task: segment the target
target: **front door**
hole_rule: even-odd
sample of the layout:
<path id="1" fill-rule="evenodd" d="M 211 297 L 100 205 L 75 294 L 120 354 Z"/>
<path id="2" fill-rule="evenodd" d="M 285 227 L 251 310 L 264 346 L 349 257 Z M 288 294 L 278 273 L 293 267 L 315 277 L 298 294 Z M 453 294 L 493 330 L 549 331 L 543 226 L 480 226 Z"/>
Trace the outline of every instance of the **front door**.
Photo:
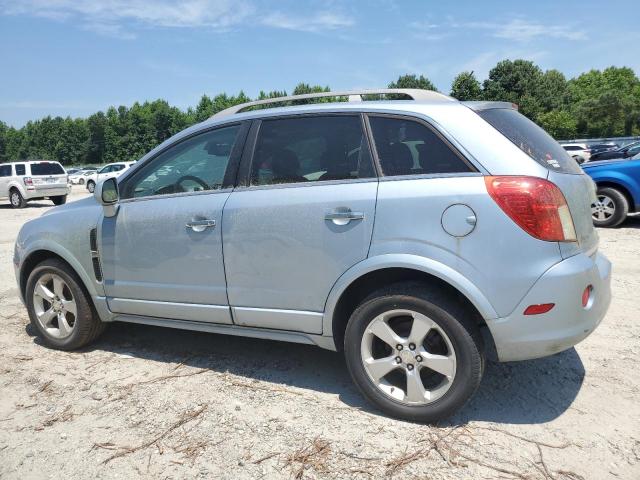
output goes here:
<path id="1" fill-rule="evenodd" d="M 240 151 L 242 125 L 238 124 L 197 134 L 170 146 L 119 183 L 121 199 L 116 217 L 104 218 L 101 231 L 104 283 L 110 309 L 117 313 L 216 323 L 232 323 L 227 300 L 222 251 L 221 224 L 223 207 L 229 197 Z"/>
<path id="2" fill-rule="evenodd" d="M 322 332 L 322 314 L 327 297 L 336 280 L 350 267 L 366 258 L 371 238 L 375 212 L 377 181 L 372 164 L 370 152 L 359 115 L 326 115 L 302 116 L 262 121 L 258 131 L 246 187 L 236 189 L 231 195 L 225 208 L 223 222 L 224 249 L 229 301 L 233 309 L 234 321 L 240 325 L 291 330 L 318 334 Z"/>

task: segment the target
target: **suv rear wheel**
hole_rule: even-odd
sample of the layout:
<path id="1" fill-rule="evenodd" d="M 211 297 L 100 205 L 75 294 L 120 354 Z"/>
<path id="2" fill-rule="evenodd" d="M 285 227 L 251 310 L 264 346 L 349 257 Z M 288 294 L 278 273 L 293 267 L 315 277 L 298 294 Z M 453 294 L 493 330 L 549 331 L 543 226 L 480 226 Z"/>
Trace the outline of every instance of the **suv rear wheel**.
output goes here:
<path id="1" fill-rule="evenodd" d="M 27 281 L 25 296 L 28 311 L 32 325 L 42 338 L 47 346 L 63 350 L 74 350 L 86 345 L 96 339 L 104 330 L 106 325 L 98 319 L 90 303 L 90 299 L 81 286 L 81 282 L 74 271 L 62 261 L 55 259 L 50 259 L 39 263 L 31 273 Z"/>
<path id="2" fill-rule="evenodd" d="M 430 286 L 404 283 L 392 286 L 376 292 L 361 303 L 351 316 L 345 334 L 345 355 L 349 371 L 356 385 L 366 398 L 387 414 L 410 421 L 435 422 L 450 416 L 464 405 L 478 388 L 483 374 L 484 360 L 480 333 L 470 315 L 447 295 L 439 291 L 429 290 Z"/>
<path id="3" fill-rule="evenodd" d="M 10 192 L 10 202 L 13 208 L 23 208 L 25 207 L 27 202 L 24 199 L 19 191 L 15 188 L 13 188 Z"/>
<path id="4" fill-rule="evenodd" d="M 628 213 L 629 207 L 627 199 L 619 190 L 609 187 L 605 187 L 597 189 L 597 201 L 591 205 L 591 209 L 593 222 L 596 227 L 615 227 L 624 221 Z"/>
<path id="5" fill-rule="evenodd" d="M 51 199 L 55 206 L 56 205 L 61 205 L 65 204 L 67 199 L 67 195 L 63 195 L 61 196 L 57 196 L 51 197 Z"/>

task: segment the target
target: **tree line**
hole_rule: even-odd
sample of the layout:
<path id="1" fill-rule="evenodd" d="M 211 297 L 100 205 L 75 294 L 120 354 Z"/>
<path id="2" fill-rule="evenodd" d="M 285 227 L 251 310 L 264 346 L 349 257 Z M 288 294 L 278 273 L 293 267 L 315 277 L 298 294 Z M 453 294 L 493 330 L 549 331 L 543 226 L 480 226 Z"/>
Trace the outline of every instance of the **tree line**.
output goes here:
<path id="1" fill-rule="evenodd" d="M 483 82 L 478 81 L 473 72 L 461 72 L 453 81 L 449 95 L 460 100 L 495 100 L 512 102 L 518 104 L 520 112 L 540 125 L 557 139 L 584 137 L 590 138 L 640 135 L 640 80 L 631 68 L 610 67 L 603 70 L 592 70 L 569 80 L 558 70 L 543 70 L 532 62 L 524 60 L 503 60 L 494 67 Z M 66 165 L 99 164 L 120 161 L 136 160 L 161 142 L 187 127 L 199 122 L 228 107 L 252 100 L 241 92 L 235 96 L 222 93 L 212 97 L 204 94 L 197 105 L 184 111 L 161 100 L 108 108 L 105 112 L 99 111 L 86 118 L 47 117 L 29 122 L 21 128 L 10 127 L 0 120 L 0 162 L 27 159 L 43 159 L 56 160 Z M 423 75 L 404 75 L 389 84 L 388 88 L 417 88 L 437 90 L 431 81 Z M 330 91 L 329 87 L 299 83 L 291 93 L 296 94 Z M 260 92 L 258 99 L 286 96 L 286 91 Z"/>

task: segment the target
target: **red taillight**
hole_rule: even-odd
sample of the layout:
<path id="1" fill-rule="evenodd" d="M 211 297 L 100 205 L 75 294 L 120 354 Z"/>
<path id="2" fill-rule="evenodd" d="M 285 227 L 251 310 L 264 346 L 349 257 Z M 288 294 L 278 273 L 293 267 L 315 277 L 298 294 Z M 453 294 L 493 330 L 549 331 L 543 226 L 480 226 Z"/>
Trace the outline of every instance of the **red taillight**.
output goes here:
<path id="1" fill-rule="evenodd" d="M 485 182 L 488 193 L 511 219 L 528 233 L 534 237 L 542 240 L 563 242 L 568 241 L 577 241 L 572 218 L 565 197 L 557 186 L 544 178 L 521 176 L 485 176 Z"/>
<path id="2" fill-rule="evenodd" d="M 582 304 L 583 308 L 586 308 L 591 296 L 592 289 L 593 289 L 592 285 L 588 285 L 583 292 L 582 297 Z"/>
<path id="3" fill-rule="evenodd" d="M 545 304 L 541 304 L 531 305 L 527 307 L 523 313 L 526 315 L 534 315 L 543 314 L 548 312 L 556 305 L 553 303 L 547 303 Z"/>
<path id="4" fill-rule="evenodd" d="M 25 177 L 24 176 L 23 181 L 26 187 L 27 186 L 31 186 L 33 185 L 33 181 L 31 177 Z"/>

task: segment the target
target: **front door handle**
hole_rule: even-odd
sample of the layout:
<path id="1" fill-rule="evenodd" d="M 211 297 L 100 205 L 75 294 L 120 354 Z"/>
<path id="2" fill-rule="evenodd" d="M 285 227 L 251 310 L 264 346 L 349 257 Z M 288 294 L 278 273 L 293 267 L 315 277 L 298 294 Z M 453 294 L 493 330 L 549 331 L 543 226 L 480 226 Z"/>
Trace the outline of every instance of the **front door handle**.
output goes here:
<path id="1" fill-rule="evenodd" d="M 330 221 L 337 225 L 344 225 L 348 224 L 352 220 L 362 220 L 365 216 L 363 212 L 359 212 L 353 211 L 348 208 L 342 207 L 334 210 L 330 212 L 325 215 L 325 220 Z"/>
<path id="2" fill-rule="evenodd" d="M 205 231 L 209 227 L 213 228 L 216 224 L 215 220 L 203 219 L 205 220 L 194 220 L 186 224 L 186 228 L 188 228 L 195 232 L 201 232 Z"/>

